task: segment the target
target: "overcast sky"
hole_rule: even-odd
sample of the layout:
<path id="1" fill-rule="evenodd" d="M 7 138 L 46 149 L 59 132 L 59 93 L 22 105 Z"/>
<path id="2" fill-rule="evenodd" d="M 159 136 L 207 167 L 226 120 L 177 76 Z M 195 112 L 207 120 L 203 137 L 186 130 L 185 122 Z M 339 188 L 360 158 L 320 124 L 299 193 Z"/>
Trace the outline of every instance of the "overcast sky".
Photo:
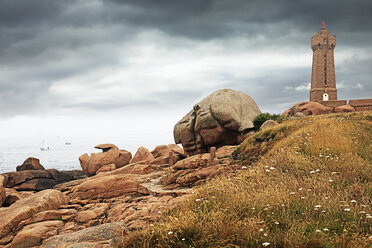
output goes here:
<path id="1" fill-rule="evenodd" d="M 114 137 L 124 139 L 129 135 L 139 143 L 146 140 L 149 145 L 172 142 L 173 125 L 197 102 L 217 89 L 228 88 L 243 91 L 252 97 L 263 112 L 280 113 L 300 101 L 308 100 L 312 58 L 310 39 L 320 28 L 322 20 L 337 38 L 335 53 L 336 75 L 339 99 L 372 98 L 372 1 L 368 0 L 307 0 L 271 0 L 186 0 L 31 0 L 0 0 L 0 135 L 7 138 L 33 136 L 40 138 L 49 135 L 104 137 L 109 143 Z"/>

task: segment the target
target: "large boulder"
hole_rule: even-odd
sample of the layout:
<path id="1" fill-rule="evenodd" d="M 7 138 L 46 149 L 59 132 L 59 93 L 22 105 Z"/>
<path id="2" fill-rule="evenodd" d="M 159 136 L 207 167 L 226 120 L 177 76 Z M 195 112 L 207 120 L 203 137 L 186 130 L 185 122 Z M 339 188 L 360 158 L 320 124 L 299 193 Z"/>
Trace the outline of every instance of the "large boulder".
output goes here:
<path id="1" fill-rule="evenodd" d="M 261 130 L 273 127 L 279 124 L 275 121 L 273 120 L 267 120 L 260 126 L 260 130 Z"/>
<path id="2" fill-rule="evenodd" d="M 232 145 L 240 143 L 246 136 L 246 134 L 254 129 L 253 120 L 257 115 L 261 113 L 255 101 L 249 96 L 242 92 L 236 91 L 229 89 L 224 89 L 215 92 L 195 105 L 192 110 L 181 119 L 174 127 L 174 139 L 176 144 L 182 143 L 186 155 L 192 155 L 207 152 L 210 148 L 214 146 L 218 148 L 225 145 Z"/>
<path id="3" fill-rule="evenodd" d="M 310 102 L 302 102 L 298 103 L 291 108 L 282 113 L 282 115 L 287 116 L 294 116 L 298 113 L 301 113 L 307 116 L 309 115 L 313 115 L 326 114 L 333 113 L 333 108 L 322 105 L 321 103 L 309 101 Z"/>
<path id="4" fill-rule="evenodd" d="M 26 190 L 39 191 L 53 188 L 57 184 L 69 181 L 73 179 L 70 175 L 60 171 L 53 169 L 49 169 L 47 170 L 27 170 L 15 172 L 11 172 L 2 174 L 4 178 L 3 186 L 7 188 L 13 188 L 17 190 Z"/>
<path id="5" fill-rule="evenodd" d="M 185 157 L 183 149 L 179 146 L 175 144 L 170 144 L 168 145 L 162 145 L 156 146 L 154 150 L 152 151 L 151 152 L 155 159 L 150 163 L 152 164 L 161 165 L 170 163 L 169 158 L 170 158 L 170 154 L 172 151 L 173 155 L 173 160 L 172 162 L 173 164 L 180 160 L 185 158 Z"/>
<path id="6" fill-rule="evenodd" d="M 353 106 L 349 105 L 341 105 L 343 106 L 339 106 L 334 109 L 334 112 L 337 113 L 355 112 L 355 108 Z"/>
<path id="7" fill-rule="evenodd" d="M 98 170 L 102 167 L 109 164 L 115 164 L 116 168 L 122 167 L 128 164 L 132 157 L 131 153 L 125 150 L 118 150 L 117 147 L 111 144 L 103 144 L 95 147 L 103 150 L 103 153 L 93 153 L 90 155 L 84 154 L 79 157 L 80 164 L 84 172 L 87 176 L 91 176 L 95 175 Z"/>
<path id="8" fill-rule="evenodd" d="M 0 239 L 10 233 L 13 229 L 18 228 L 18 224 L 23 221 L 31 217 L 40 212 L 47 210 L 58 209 L 62 205 L 68 203 L 69 199 L 63 194 L 59 191 L 50 189 L 39 192 L 34 195 L 27 198 L 21 199 L 16 202 L 9 207 L 5 208 L 0 208 Z"/>
<path id="9" fill-rule="evenodd" d="M 45 170 L 45 168 L 40 164 L 40 160 L 36 158 L 32 157 L 28 157 L 23 163 L 23 164 L 16 167 L 16 171 L 33 170 Z"/>
<path id="10" fill-rule="evenodd" d="M 116 247 L 117 243 L 121 241 L 122 237 L 129 234 L 128 228 L 126 226 L 123 222 L 118 222 L 114 223 L 109 223 L 96 226 L 84 229 L 73 233 L 69 233 L 51 237 L 48 239 L 44 240 L 41 246 L 42 248 L 59 247 L 57 248 L 80 247 Z"/>
<path id="11" fill-rule="evenodd" d="M 143 163 L 147 164 L 154 160 L 155 159 L 152 153 L 146 148 L 141 146 L 142 147 L 139 147 L 133 158 L 130 161 L 130 163 Z"/>

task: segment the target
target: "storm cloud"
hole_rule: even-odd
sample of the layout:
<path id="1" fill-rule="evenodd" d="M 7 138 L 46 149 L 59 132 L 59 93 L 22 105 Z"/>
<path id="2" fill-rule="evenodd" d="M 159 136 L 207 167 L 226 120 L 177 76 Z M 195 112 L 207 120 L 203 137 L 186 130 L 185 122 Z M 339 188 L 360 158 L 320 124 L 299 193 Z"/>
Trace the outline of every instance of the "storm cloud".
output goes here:
<path id="1" fill-rule="evenodd" d="M 43 0 L 24 1 L 20 0 L 0 0 L 0 117 L 3 121 L 22 116 L 33 118 L 67 116 L 74 118 L 85 116 L 100 116 L 109 113 L 113 116 L 145 115 L 159 111 L 159 125 L 166 121 L 172 124 L 197 102 L 217 89 L 230 88 L 243 91 L 253 97 L 262 111 L 279 113 L 297 102 L 307 100 L 311 73 L 312 52 L 310 48 L 310 38 L 319 30 L 322 20 L 326 20 L 327 28 L 337 35 L 337 45 L 335 49 L 336 77 L 339 88 L 339 99 L 371 98 L 372 92 L 372 26 L 372 2 L 367 0 L 349 1 L 314 1 L 232 0 L 198 0 L 182 1 L 160 0 L 156 1 L 146 0 L 61 0 L 57 1 Z"/>

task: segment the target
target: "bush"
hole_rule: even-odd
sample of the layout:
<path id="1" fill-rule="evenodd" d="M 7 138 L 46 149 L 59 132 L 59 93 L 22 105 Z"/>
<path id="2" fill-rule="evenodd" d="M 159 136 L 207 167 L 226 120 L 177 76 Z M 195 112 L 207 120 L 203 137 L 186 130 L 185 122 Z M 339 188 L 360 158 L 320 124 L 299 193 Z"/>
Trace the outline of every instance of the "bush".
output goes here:
<path id="1" fill-rule="evenodd" d="M 263 113 L 261 113 L 254 118 L 253 122 L 255 130 L 259 130 L 259 129 L 264 122 L 271 119 L 272 120 L 279 120 L 281 116 L 277 114 Z"/>

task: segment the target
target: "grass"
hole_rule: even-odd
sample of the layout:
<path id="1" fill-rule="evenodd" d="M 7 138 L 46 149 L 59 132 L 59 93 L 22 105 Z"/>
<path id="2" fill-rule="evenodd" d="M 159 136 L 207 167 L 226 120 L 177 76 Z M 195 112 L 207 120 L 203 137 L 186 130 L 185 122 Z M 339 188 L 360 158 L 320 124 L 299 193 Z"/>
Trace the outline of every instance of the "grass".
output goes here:
<path id="1" fill-rule="evenodd" d="M 240 160 L 231 162 L 248 168 L 213 179 L 202 186 L 185 201 L 162 216 L 159 221 L 149 228 L 132 233 L 123 239 L 122 247 L 271 247 L 372 247 L 372 209 L 372 114 L 367 112 L 360 113 L 323 115 L 285 121 L 280 125 L 262 131 L 244 141 L 233 155 Z"/>

